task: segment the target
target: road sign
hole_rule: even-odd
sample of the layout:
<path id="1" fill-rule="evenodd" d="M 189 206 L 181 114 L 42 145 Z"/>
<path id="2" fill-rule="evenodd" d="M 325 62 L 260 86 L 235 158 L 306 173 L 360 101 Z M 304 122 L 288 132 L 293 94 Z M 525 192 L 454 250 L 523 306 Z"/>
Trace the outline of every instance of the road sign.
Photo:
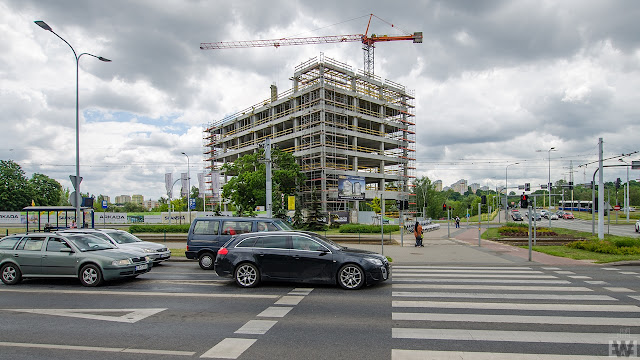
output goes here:
<path id="1" fill-rule="evenodd" d="M 107 209 L 108 207 L 108 205 L 107 200 L 102 200 L 102 207 L 103 209 Z"/>
<path id="2" fill-rule="evenodd" d="M 196 199 L 194 198 L 189 198 L 189 208 L 193 210 L 196 208 Z"/>
<path id="3" fill-rule="evenodd" d="M 632 170 L 640 170 L 640 161 L 632 161 Z"/>
<path id="4" fill-rule="evenodd" d="M 615 205 L 614 208 L 614 210 L 618 211 L 621 210 L 621 206 L 619 205 Z"/>
<path id="5" fill-rule="evenodd" d="M 541 183 L 540 188 L 544 190 L 545 189 L 547 189 L 547 185 L 543 184 L 542 185 Z"/>

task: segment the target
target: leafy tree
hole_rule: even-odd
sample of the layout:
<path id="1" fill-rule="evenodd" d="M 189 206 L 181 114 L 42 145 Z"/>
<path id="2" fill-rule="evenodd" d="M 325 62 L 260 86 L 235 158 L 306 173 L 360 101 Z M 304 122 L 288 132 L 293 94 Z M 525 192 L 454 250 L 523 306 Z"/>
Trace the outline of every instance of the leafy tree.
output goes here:
<path id="1" fill-rule="evenodd" d="M 244 155 L 232 163 L 227 163 L 221 168 L 224 172 L 233 177 L 223 186 L 222 197 L 229 200 L 235 205 L 237 214 L 241 216 L 246 215 L 254 215 L 255 206 L 266 204 L 266 167 L 264 161 L 264 150 L 262 149 L 256 153 Z M 272 149 L 272 173 L 273 195 L 272 204 L 280 203 L 280 194 L 293 195 L 300 183 L 304 180 L 304 176 L 300 171 L 293 155 L 284 152 L 278 149 Z"/>
<path id="2" fill-rule="evenodd" d="M 306 221 L 306 228 L 311 231 L 325 230 L 326 226 L 321 220 L 322 217 L 327 215 L 321 212 L 321 201 L 318 197 L 317 192 L 315 188 L 311 194 L 311 200 L 309 212 L 308 217 Z"/>
<path id="3" fill-rule="evenodd" d="M 20 165 L 11 160 L 0 160 L 0 209 L 7 211 L 18 211 L 31 204 L 32 196 L 32 188 L 28 185 L 28 181 L 23 170 L 21 169 Z"/>
<path id="4" fill-rule="evenodd" d="M 34 173 L 29 181 L 29 185 L 32 193 L 32 198 L 37 206 L 54 206 L 59 204 L 62 196 L 62 187 L 59 182 L 43 174 L 38 173 Z"/>

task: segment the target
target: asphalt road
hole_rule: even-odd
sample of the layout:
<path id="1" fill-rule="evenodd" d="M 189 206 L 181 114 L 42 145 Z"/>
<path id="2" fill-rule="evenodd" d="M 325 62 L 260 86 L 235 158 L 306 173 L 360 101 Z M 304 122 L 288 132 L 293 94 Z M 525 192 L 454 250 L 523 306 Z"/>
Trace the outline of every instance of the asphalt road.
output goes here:
<path id="1" fill-rule="evenodd" d="M 0 286 L 0 359 L 184 359 L 207 358 L 268 359 L 458 359 L 498 358 L 496 353 L 575 355 L 577 359 L 608 355 L 610 340 L 640 340 L 640 267 L 611 268 L 594 265 L 564 268 L 534 265 L 487 266 L 442 265 L 394 266 L 391 281 L 357 291 L 345 291 L 336 287 L 299 284 L 266 284 L 254 289 L 239 289 L 231 280 L 218 278 L 213 272 L 201 270 L 195 262 L 169 262 L 134 280 L 111 283 L 98 288 L 83 288 L 74 280 L 28 280 L 16 286 Z"/>

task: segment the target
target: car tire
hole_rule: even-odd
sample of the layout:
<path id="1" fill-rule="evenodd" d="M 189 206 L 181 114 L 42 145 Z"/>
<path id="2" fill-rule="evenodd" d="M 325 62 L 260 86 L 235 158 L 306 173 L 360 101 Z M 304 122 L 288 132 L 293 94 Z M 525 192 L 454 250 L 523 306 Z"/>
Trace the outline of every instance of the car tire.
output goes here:
<path id="1" fill-rule="evenodd" d="M 88 264 L 83 266 L 81 270 L 79 275 L 79 279 L 82 285 L 88 287 L 94 287 L 98 286 L 102 283 L 103 279 L 101 271 L 99 267 L 93 264 Z"/>
<path id="2" fill-rule="evenodd" d="M 0 271 L 2 278 L 2 282 L 7 285 L 14 285 L 18 283 L 22 280 L 22 275 L 20 269 L 15 264 L 11 263 L 6 263 L 8 264 L 3 265 Z"/>
<path id="3" fill-rule="evenodd" d="M 365 281 L 365 276 L 364 272 L 360 266 L 353 264 L 348 264 L 343 266 L 342 266 L 338 272 L 338 282 L 340 286 L 344 289 L 349 290 L 355 290 L 359 289 L 364 285 Z"/>
<path id="4" fill-rule="evenodd" d="M 251 288 L 257 286 L 260 281 L 260 274 L 258 268 L 254 264 L 250 263 L 242 263 L 235 269 L 234 274 L 234 278 L 236 282 L 240 287 Z"/>
<path id="5" fill-rule="evenodd" d="M 214 268 L 214 261 L 215 263 L 216 254 L 209 252 L 205 252 L 199 256 L 199 266 L 204 270 L 213 270 Z"/>

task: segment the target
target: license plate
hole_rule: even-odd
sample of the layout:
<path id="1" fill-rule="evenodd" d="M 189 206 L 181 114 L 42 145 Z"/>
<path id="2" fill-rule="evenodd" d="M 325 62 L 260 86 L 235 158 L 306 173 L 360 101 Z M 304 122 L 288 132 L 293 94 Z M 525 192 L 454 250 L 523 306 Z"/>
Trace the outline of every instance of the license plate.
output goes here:
<path id="1" fill-rule="evenodd" d="M 144 264 L 145 265 L 137 265 L 135 268 L 136 271 L 145 270 L 148 268 L 148 265 Z"/>

